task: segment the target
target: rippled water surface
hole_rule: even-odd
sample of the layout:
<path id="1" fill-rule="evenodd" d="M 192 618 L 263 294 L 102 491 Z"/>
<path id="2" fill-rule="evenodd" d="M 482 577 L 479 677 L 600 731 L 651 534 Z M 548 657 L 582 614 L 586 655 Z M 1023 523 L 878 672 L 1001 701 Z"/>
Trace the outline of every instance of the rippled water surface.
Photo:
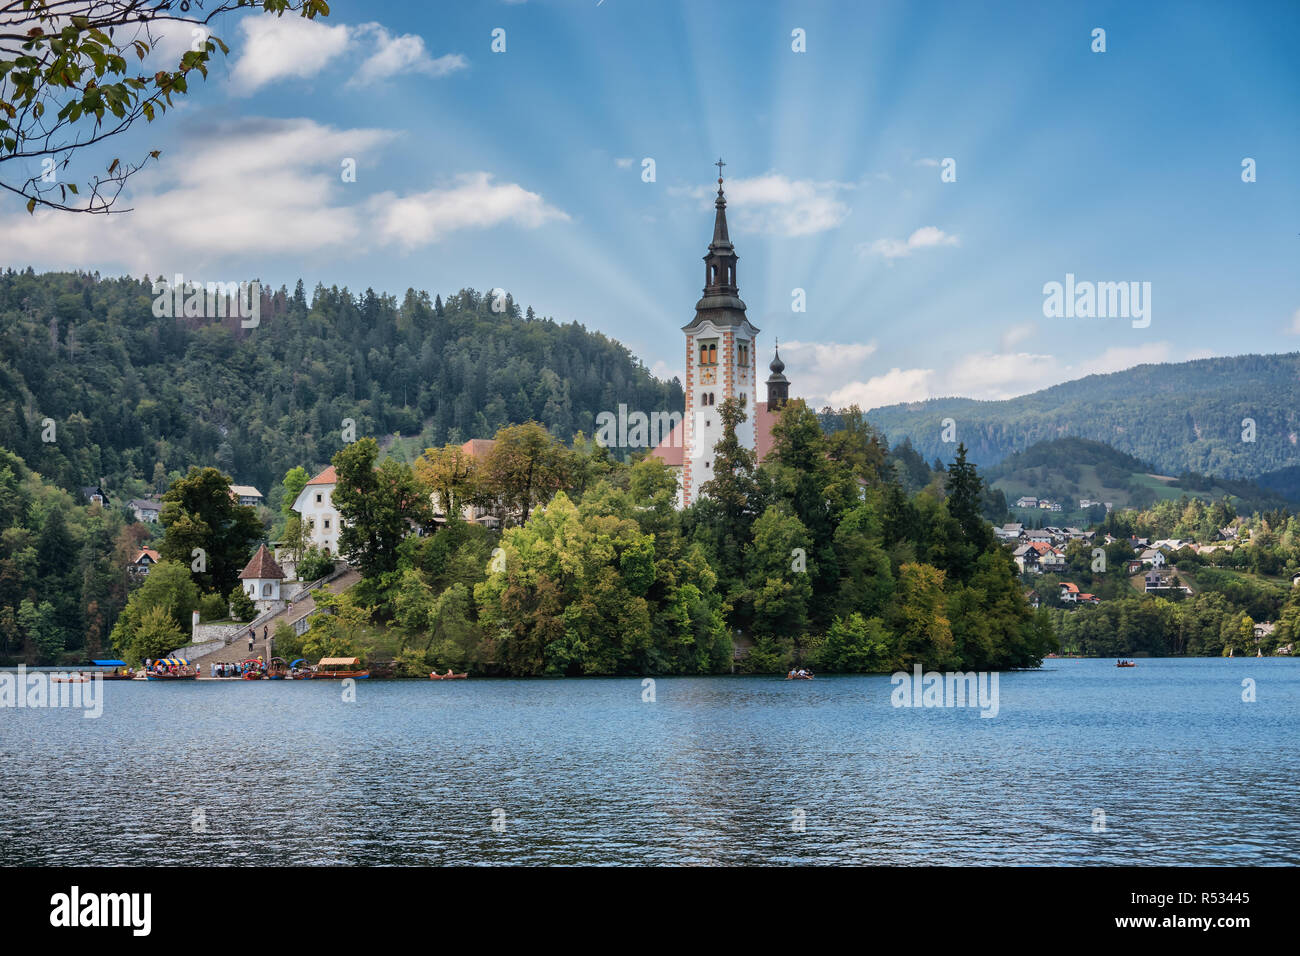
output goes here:
<path id="1" fill-rule="evenodd" d="M 639 679 L 358 683 L 352 704 L 332 682 L 106 682 L 103 717 L 85 720 L 77 710 L 0 709 L 0 856 L 5 864 L 436 864 L 440 863 L 615 864 L 1294 864 L 1300 861 L 1295 795 L 1300 765 L 1300 662 L 1278 659 L 1145 660 L 1129 671 L 1105 661 L 1048 661 L 1041 671 L 1001 675 L 999 716 L 981 719 L 977 709 L 895 709 L 889 677 L 827 677 L 804 683 L 761 678 L 659 678 L 649 704 Z M 1256 681 L 1257 702 L 1242 702 L 1242 679 Z M 1095 809 L 1105 812 L 1105 832 L 1094 832 Z"/>

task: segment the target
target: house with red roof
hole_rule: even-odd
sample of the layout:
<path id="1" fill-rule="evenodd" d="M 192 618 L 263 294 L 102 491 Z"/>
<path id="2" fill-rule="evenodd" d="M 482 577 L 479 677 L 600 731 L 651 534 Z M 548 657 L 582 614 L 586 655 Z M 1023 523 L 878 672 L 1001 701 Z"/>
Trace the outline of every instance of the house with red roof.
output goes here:
<path id="1" fill-rule="evenodd" d="M 139 550 L 127 567 L 128 573 L 142 577 L 147 575 L 152 566 L 161 560 L 159 553 L 154 549 L 145 547 Z"/>
<path id="2" fill-rule="evenodd" d="M 243 590 L 261 611 L 267 611 L 282 604 L 281 585 L 286 577 L 285 573 L 263 543 L 239 576 Z"/>

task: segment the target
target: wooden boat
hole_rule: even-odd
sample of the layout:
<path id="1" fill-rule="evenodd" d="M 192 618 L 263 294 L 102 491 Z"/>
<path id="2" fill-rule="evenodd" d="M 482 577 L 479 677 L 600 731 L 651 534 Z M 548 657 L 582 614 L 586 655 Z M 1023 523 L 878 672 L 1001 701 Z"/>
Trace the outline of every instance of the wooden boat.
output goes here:
<path id="1" fill-rule="evenodd" d="M 1121 668 L 1136 667 L 1136 661 L 1117 661 L 1116 666 Z"/>
<path id="2" fill-rule="evenodd" d="M 92 659 L 88 662 L 98 670 L 82 673 L 97 674 L 104 680 L 134 680 L 137 675 L 133 668 L 129 668 L 124 661 L 116 659 Z M 113 668 L 111 672 L 103 669 L 109 667 Z"/>
<path id="3" fill-rule="evenodd" d="M 814 679 L 814 675 L 810 674 L 804 675 L 788 675 L 784 680 L 810 680 Z"/>
<path id="4" fill-rule="evenodd" d="M 53 683 L 86 683 L 90 681 L 90 678 L 83 674 L 65 674 L 61 675 L 56 675 L 51 678 Z"/>
<path id="5" fill-rule="evenodd" d="M 430 674 L 430 680 L 443 680 L 466 679 L 469 677 L 468 673 L 463 673 L 439 674 L 435 672 Z"/>
<path id="6" fill-rule="evenodd" d="M 265 676 L 267 680 L 283 680 L 287 678 L 289 673 L 289 667 L 287 663 L 283 658 L 277 657 L 271 659 L 266 669 Z"/>
<path id="7" fill-rule="evenodd" d="M 360 658 L 323 658 L 313 670 L 303 676 L 312 679 L 366 679 L 370 677 L 370 672 L 362 668 Z"/>
<path id="8" fill-rule="evenodd" d="M 150 681 L 166 681 L 185 680 L 192 681 L 197 679 L 197 672 L 171 674 L 165 673 L 148 673 L 145 678 Z"/>

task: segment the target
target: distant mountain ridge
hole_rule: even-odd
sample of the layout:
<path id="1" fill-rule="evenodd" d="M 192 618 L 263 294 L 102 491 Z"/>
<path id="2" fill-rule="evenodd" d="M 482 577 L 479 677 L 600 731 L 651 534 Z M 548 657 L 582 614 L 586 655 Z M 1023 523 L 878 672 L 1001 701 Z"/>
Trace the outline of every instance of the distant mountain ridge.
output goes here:
<path id="1" fill-rule="evenodd" d="M 1041 442 L 1069 436 L 1099 441 L 1153 465 L 1162 472 L 1175 476 L 1188 472 L 1233 479 L 1254 478 L 1300 465 L 1300 352 L 1201 359 L 1180 363 L 1146 364 L 1119 372 L 1090 376 L 1003 401 L 945 398 L 881 407 L 866 413 L 867 419 L 884 433 L 892 445 L 906 437 L 926 459 L 951 459 L 955 445 L 942 440 L 945 418 L 954 419 L 957 440 L 966 444 L 970 459 L 985 467 Z"/>

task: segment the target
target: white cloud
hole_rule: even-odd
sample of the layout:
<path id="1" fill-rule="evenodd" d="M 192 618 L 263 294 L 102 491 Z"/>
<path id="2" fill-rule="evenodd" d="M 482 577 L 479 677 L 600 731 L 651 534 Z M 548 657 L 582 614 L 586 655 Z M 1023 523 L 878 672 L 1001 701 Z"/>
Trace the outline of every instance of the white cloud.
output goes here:
<path id="1" fill-rule="evenodd" d="M 429 55 L 422 37 L 412 34 L 406 34 L 394 37 L 377 22 L 359 27 L 357 33 L 368 32 L 376 38 L 377 48 L 363 63 L 352 80 L 354 84 L 363 85 L 383 80 L 399 74 L 417 72 L 436 77 L 444 76 L 468 66 L 468 60 L 461 54 L 450 54 L 434 59 Z"/>
<path id="2" fill-rule="evenodd" d="M 1015 346 L 1029 338 L 1038 331 L 1039 325 L 1033 321 L 1012 326 L 1005 330 L 1001 338 L 1000 348 L 1002 352 L 1011 352 Z"/>
<path id="3" fill-rule="evenodd" d="M 940 161 L 935 158 L 922 158 L 915 161 L 914 165 L 925 167 L 936 167 L 940 166 Z"/>
<path id="4" fill-rule="evenodd" d="M 1297 309 L 1291 317 L 1291 323 L 1289 331 L 1291 334 L 1300 335 L 1300 309 Z"/>
<path id="5" fill-rule="evenodd" d="M 340 179 L 341 158 L 356 158 L 360 164 L 399 134 L 383 129 L 336 129 L 305 119 L 279 120 L 244 118 L 236 125 L 215 128 L 199 124 L 195 138 L 159 164 L 138 173 L 122 206 L 135 209 L 128 215 L 94 217 L 39 210 L 33 217 L 19 210 L 0 218 L 0 261 L 29 263 L 41 268 L 121 268 L 152 274 L 203 268 L 263 255 L 361 251 L 394 243 L 406 249 L 443 238 L 456 230 L 511 222 L 528 228 L 566 215 L 515 183 L 494 184 L 490 172 L 467 173 L 452 188 L 405 196 L 390 192 L 366 198 Z"/>
<path id="6" fill-rule="evenodd" d="M 864 382 L 853 382 L 829 393 L 829 403 L 834 407 L 845 407 L 855 403 L 864 411 L 885 405 L 921 400 L 932 396 L 929 383 L 934 370 L 928 369 L 902 369 L 895 367 L 885 374 L 873 377 Z"/>
<path id="7" fill-rule="evenodd" d="M 634 164 L 634 159 L 629 157 L 624 158 L 615 158 L 616 167 L 624 169 L 629 168 Z"/>
<path id="8" fill-rule="evenodd" d="M 407 248 L 438 240 L 459 229 L 487 227 L 507 222 L 526 228 L 535 228 L 551 220 L 570 220 L 566 213 L 546 203 L 540 195 L 528 191 L 516 184 L 493 184 L 490 172 L 476 172 L 458 176 L 454 186 L 401 197 L 390 192 L 373 197 L 370 204 L 378 233 L 383 241 L 399 244 Z"/>
<path id="9" fill-rule="evenodd" d="M 332 25 L 295 16 L 248 16 L 239 23 L 244 36 L 230 76 L 236 93 L 247 95 L 270 83 L 283 79 L 313 77 L 346 52 L 358 55 L 368 46 L 370 51 L 351 80 L 351 85 L 365 85 L 408 73 L 420 73 L 436 77 L 444 76 L 469 66 L 463 54 L 449 54 L 434 59 L 426 48 L 423 38 L 414 34 L 393 35 L 378 22 L 370 22 L 354 26 L 344 24 Z"/>
<path id="10" fill-rule="evenodd" d="M 876 343 L 827 343 L 788 341 L 780 343 L 784 361 L 790 366 L 805 369 L 820 381 L 824 381 L 826 376 L 834 376 L 838 373 L 857 371 L 858 367 L 878 349 Z"/>
<path id="11" fill-rule="evenodd" d="M 244 18 L 239 24 L 244 35 L 238 58 L 232 69 L 231 82 L 237 92 L 248 94 L 269 83 L 289 77 L 304 78 L 316 75 L 332 60 L 344 52 L 351 40 L 350 28 L 345 25 L 330 26 L 318 21 L 292 16 L 257 15 Z"/>
<path id="12" fill-rule="evenodd" d="M 672 379 L 673 377 L 684 378 L 680 369 L 672 367 L 667 363 L 661 360 L 657 360 L 649 367 L 649 373 L 656 378 L 667 381 Z"/>
<path id="13" fill-rule="evenodd" d="M 906 239 L 879 239 L 870 244 L 860 244 L 857 251 L 862 255 L 878 255 L 890 260 L 908 256 L 915 250 L 940 246 L 953 246 L 961 244 L 958 236 L 948 234 L 934 226 L 925 226 L 916 230 Z"/>
<path id="14" fill-rule="evenodd" d="M 955 395 L 982 400 L 1003 400 L 1089 375 L 1120 371 L 1140 364 L 1176 361 L 1170 343 L 1160 342 L 1131 347 L 1112 347 L 1095 356 L 1072 363 L 1059 360 L 1056 356 L 1023 351 L 973 352 L 956 359 L 945 369 L 892 367 L 888 372 L 864 378 L 861 374 L 863 362 L 876 352 L 875 345 L 851 345 L 791 342 L 780 345 L 794 393 L 807 399 L 813 407 L 857 404 L 865 410 L 886 405 Z M 1185 354 L 1178 361 L 1201 356 L 1197 354 Z"/>
<path id="15" fill-rule="evenodd" d="M 808 235 L 834 228 L 844 220 L 851 210 L 840 198 L 842 193 L 855 188 L 852 184 L 830 181 L 796 180 L 773 172 L 753 178 L 729 180 L 725 183 L 725 192 L 729 205 L 730 220 L 737 231 L 789 237 Z M 716 197 L 716 189 L 698 187 L 684 191 L 710 206 Z"/>

